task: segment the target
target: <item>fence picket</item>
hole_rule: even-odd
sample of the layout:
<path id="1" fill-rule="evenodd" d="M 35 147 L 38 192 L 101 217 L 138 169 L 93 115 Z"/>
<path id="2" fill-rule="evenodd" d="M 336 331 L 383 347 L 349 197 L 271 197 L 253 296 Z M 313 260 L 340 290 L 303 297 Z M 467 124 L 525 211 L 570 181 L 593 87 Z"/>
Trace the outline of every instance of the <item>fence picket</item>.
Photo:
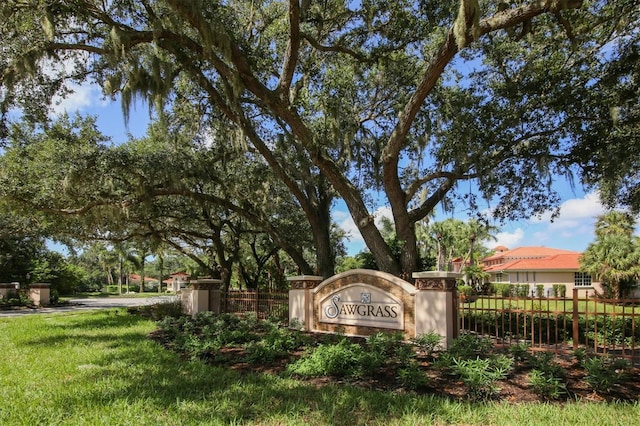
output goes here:
<path id="1" fill-rule="evenodd" d="M 522 342 L 529 344 L 532 350 L 544 350 L 559 353 L 569 353 L 582 347 L 597 355 L 611 355 L 628 359 L 635 363 L 640 363 L 640 350 L 636 348 L 640 333 L 640 327 L 636 327 L 636 319 L 640 314 L 636 309 L 638 299 L 620 300 L 596 299 L 587 293 L 581 297 L 576 288 L 572 298 L 552 297 L 524 297 L 481 296 L 475 301 L 461 301 L 459 306 L 460 312 L 461 330 L 491 337 L 496 344 L 507 345 Z"/>

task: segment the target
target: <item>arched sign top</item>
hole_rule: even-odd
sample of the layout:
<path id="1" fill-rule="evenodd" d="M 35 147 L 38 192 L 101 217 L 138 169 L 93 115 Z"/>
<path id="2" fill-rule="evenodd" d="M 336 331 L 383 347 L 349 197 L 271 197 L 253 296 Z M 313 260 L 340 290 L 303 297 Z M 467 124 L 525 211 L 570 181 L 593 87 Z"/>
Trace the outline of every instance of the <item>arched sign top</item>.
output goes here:
<path id="1" fill-rule="evenodd" d="M 334 276 L 324 281 L 315 288 L 313 289 L 313 293 L 316 294 L 323 291 L 325 287 L 330 286 L 337 281 L 345 280 L 364 284 L 375 285 L 379 280 L 383 280 L 410 295 L 415 295 L 418 291 L 415 287 L 406 281 L 394 275 L 384 272 L 365 269 L 357 269 L 344 272 Z"/>

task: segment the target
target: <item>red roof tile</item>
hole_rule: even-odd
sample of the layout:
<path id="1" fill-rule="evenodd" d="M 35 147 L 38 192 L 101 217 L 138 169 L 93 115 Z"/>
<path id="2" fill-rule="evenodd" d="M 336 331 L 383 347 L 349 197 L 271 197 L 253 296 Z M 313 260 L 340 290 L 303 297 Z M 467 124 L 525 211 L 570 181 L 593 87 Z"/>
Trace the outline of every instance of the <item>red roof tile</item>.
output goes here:
<path id="1" fill-rule="evenodd" d="M 559 254 L 542 258 L 528 259 L 521 259 L 515 260 L 501 264 L 493 265 L 485 268 L 484 270 L 488 272 L 495 271 L 524 271 L 547 270 L 578 270 L 580 266 L 579 263 L 579 259 L 582 253 L 569 253 L 567 254 Z"/>
<path id="2" fill-rule="evenodd" d="M 514 271 L 557 270 L 579 270 L 579 259 L 582 253 L 573 251 L 556 249 L 552 248 L 535 246 L 528 247 L 521 247 L 492 255 L 482 260 L 485 265 L 484 269 L 486 272 L 503 271 L 509 270 Z"/>
<path id="3" fill-rule="evenodd" d="M 484 259 L 482 261 L 493 260 L 502 258 L 509 259 L 515 259 L 538 258 L 561 254 L 581 254 L 578 252 L 551 248 L 539 246 L 527 246 L 525 247 L 520 247 L 495 254 Z"/>

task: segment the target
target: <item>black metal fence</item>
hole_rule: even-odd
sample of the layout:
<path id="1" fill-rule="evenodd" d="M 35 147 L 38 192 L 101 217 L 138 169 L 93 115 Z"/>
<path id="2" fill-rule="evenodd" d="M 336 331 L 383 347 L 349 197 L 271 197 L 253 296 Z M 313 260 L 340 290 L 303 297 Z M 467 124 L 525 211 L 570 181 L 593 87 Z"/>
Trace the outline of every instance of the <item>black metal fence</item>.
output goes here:
<path id="1" fill-rule="evenodd" d="M 235 291 L 231 290 L 222 294 L 222 311 L 226 313 L 254 313 L 259 319 L 274 318 L 284 322 L 288 322 L 289 304 L 288 306 L 289 296 L 288 292 L 245 291 Z"/>
<path id="2" fill-rule="evenodd" d="M 596 298 L 576 287 L 571 298 L 523 298 L 492 296 L 480 296 L 474 301 L 460 299 L 459 310 L 461 330 L 492 338 L 497 345 L 510 345 L 518 343 L 526 343 L 533 350 L 552 351 L 556 353 L 567 353 L 581 349 L 595 354 L 606 355 L 629 359 L 635 364 L 640 363 L 640 301 L 636 299 L 615 300 Z"/>

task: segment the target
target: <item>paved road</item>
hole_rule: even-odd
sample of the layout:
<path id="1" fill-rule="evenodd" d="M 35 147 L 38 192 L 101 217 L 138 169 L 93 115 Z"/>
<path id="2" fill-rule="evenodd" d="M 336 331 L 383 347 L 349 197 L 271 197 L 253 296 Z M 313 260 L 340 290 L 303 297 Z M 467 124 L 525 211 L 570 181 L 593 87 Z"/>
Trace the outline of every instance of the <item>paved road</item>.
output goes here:
<path id="1" fill-rule="evenodd" d="M 145 298 L 130 298 L 118 297 L 73 299 L 69 300 L 69 304 L 64 306 L 50 307 L 46 307 L 35 309 L 6 310 L 0 310 L 0 318 L 5 317 L 12 317 L 24 315 L 35 314 L 63 312 L 112 308 L 125 308 L 133 306 L 140 306 L 153 304 L 175 300 L 176 296 L 153 296 Z"/>

